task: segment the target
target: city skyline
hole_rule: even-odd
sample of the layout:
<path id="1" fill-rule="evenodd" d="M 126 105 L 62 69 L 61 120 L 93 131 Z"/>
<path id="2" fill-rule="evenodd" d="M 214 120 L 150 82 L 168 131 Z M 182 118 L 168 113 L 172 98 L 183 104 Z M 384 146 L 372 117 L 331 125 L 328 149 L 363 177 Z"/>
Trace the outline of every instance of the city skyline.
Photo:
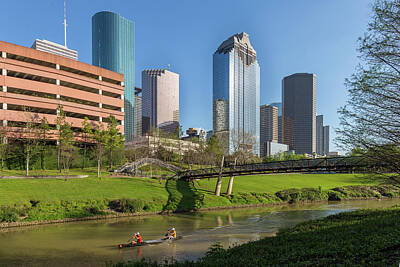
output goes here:
<path id="1" fill-rule="evenodd" d="M 184 129 L 192 127 L 212 128 L 212 61 L 209 55 L 221 39 L 243 30 L 249 33 L 257 47 L 261 65 L 261 105 L 280 101 L 280 82 L 283 77 L 298 72 L 310 72 L 318 74 L 317 113 L 324 114 L 325 122 L 333 127 L 338 127 L 337 109 L 344 103 L 346 97 L 344 79 L 351 75 L 357 62 L 357 38 L 362 35 L 367 25 L 370 1 L 338 1 L 322 4 L 315 0 L 305 4 L 282 1 L 275 3 L 265 3 L 259 0 L 257 10 L 253 10 L 251 19 L 240 18 L 239 13 L 250 8 L 238 1 L 233 1 L 226 14 L 221 14 L 220 10 L 227 5 L 224 1 L 216 3 L 207 1 L 201 4 L 183 5 L 176 3 L 167 4 L 160 1 L 152 4 L 138 3 L 115 3 L 107 1 L 97 1 L 95 5 L 72 0 L 67 2 L 68 47 L 78 51 L 82 62 L 91 63 L 91 16 L 102 10 L 110 10 L 134 21 L 137 37 L 135 41 L 136 67 L 135 74 L 136 86 L 140 87 L 140 73 L 143 69 L 154 68 L 165 68 L 171 63 L 171 70 L 181 74 L 181 122 Z M 3 17 L 3 24 L 10 23 L 15 26 L 11 29 L 2 29 L 3 41 L 29 46 L 35 38 L 44 39 L 61 44 L 65 42 L 62 22 L 63 12 L 62 2 L 46 1 L 35 3 L 23 1 L 18 3 L 6 3 L 9 9 L 17 8 L 22 4 L 28 12 L 22 12 L 11 17 Z M 201 11 L 207 11 L 210 19 L 205 22 L 198 20 Z M 167 25 L 171 31 L 153 30 L 160 23 Z M 187 20 L 187 26 L 177 22 L 183 19 Z M 332 140 L 336 133 L 331 129 Z M 192 9 L 200 11 L 193 14 Z M 174 14 L 181 14 L 176 19 Z M 265 12 L 271 15 L 264 16 Z"/>

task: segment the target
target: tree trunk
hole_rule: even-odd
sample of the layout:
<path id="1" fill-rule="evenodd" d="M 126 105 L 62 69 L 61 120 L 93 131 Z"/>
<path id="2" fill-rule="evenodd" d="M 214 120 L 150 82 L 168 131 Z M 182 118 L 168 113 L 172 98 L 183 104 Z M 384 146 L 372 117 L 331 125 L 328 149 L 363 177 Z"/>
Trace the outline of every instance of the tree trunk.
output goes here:
<path id="1" fill-rule="evenodd" d="M 61 172 L 61 168 L 60 163 L 61 165 L 60 160 L 60 144 L 58 144 L 57 149 L 57 158 L 58 168 L 59 172 Z"/>
<path id="2" fill-rule="evenodd" d="M 222 183 L 222 173 L 224 161 L 224 156 L 222 156 L 222 158 L 221 162 L 219 175 L 217 181 L 216 187 L 215 190 L 215 194 L 216 196 L 220 196 L 221 187 Z"/>
<path id="3" fill-rule="evenodd" d="M 234 176 L 231 176 L 229 180 L 229 182 L 227 190 L 227 194 L 228 196 L 232 194 L 232 190 L 233 186 Z"/>
<path id="4" fill-rule="evenodd" d="M 84 153 L 83 164 L 83 168 L 81 169 L 85 169 L 86 165 L 86 159 L 87 145 L 85 141 L 84 148 Z"/>
<path id="5" fill-rule="evenodd" d="M 113 154 L 112 156 L 113 153 L 111 152 L 113 152 L 111 148 L 110 151 L 110 170 L 111 170 L 113 165 L 112 158 Z"/>
<path id="6" fill-rule="evenodd" d="M 30 154 L 28 149 L 26 159 L 26 176 L 29 176 L 29 162 Z"/>
<path id="7" fill-rule="evenodd" d="M 102 179 L 101 178 L 101 170 L 100 161 L 102 160 L 98 159 L 98 178 Z"/>

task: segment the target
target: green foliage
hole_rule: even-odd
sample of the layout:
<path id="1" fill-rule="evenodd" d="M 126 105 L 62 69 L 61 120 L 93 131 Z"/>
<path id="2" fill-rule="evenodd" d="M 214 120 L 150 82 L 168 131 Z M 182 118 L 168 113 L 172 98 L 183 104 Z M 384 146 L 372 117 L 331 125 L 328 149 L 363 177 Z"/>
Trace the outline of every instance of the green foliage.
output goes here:
<path id="1" fill-rule="evenodd" d="M 123 198 L 125 199 L 121 199 L 119 205 L 119 209 L 121 212 L 130 213 L 138 212 L 143 211 L 144 206 L 144 202 L 142 200 L 138 199 L 127 199 Z"/>
<path id="2" fill-rule="evenodd" d="M 285 152 L 280 152 L 272 156 L 266 156 L 263 158 L 263 162 L 267 162 L 282 161 L 293 160 L 308 159 L 305 155 L 289 154 Z"/>
<path id="3" fill-rule="evenodd" d="M 10 207 L 0 207 L 0 223 L 3 222 L 15 222 L 19 220 L 19 217 L 18 210 L 14 208 Z"/>
<path id="4" fill-rule="evenodd" d="M 329 197 L 327 192 L 323 191 L 319 188 L 320 189 L 310 188 L 306 188 L 298 189 L 292 188 L 294 189 L 289 189 L 280 191 L 276 193 L 276 196 L 282 200 L 291 203 L 302 201 L 310 201 L 323 200 L 327 200 Z"/>

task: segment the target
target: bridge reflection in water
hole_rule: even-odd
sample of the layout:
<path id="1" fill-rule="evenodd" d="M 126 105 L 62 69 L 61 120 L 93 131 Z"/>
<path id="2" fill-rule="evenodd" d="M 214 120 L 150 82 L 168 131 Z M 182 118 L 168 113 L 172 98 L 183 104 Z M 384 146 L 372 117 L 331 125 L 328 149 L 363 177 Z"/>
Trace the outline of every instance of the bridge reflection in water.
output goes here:
<path id="1" fill-rule="evenodd" d="M 377 164 L 369 159 L 362 157 L 336 157 L 332 158 L 326 158 L 308 159 L 294 160 L 270 162 L 262 163 L 224 166 L 221 173 L 221 168 L 217 167 L 211 168 L 184 171 L 178 172 L 179 179 L 186 180 L 210 178 L 217 177 L 221 174 L 222 177 L 231 176 L 250 175 L 272 173 L 283 173 L 304 172 L 308 173 L 315 172 L 358 172 L 368 170 L 375 168 Z"/>

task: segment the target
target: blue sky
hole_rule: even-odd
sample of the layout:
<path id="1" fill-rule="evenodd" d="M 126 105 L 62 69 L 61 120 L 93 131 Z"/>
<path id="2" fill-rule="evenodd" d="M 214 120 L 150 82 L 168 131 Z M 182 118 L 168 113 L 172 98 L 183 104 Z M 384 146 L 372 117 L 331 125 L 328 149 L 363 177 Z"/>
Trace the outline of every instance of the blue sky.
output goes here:
<path id="1" fill-rule="evenodd" d="M 253 46 L 256 50 L 261 70 L 261 104 L 281 101 L 281 81 L 283 77 L 298 72 L 308 72 L 317 74 L 317 114 L 324 114 L 324 123 L 337 128 L 339 121 L 336 110 L 346 102 L 346 91 L 343 79 L 350 77 L 359 61 L 357 57 L 357 38 L 364 34 L 371 14 L 371 0 L 240 0 L 153 0 L 149 1 L 133 0 L 67 0 L 68 47 L 78 50 L 80 61 L 91 63 L 91 18 L 96 12 L 106 10 L 116 12 L 135 22 L 135 71 L 136 85 L 141 87 L 141 70 L 151 68 L 166 68 L 170 64 L 171 70 L 180 74 L 180 111 L 183 128 L 193 127 L 212 128 L 212 55 L 222 41 L 234 34 L 244 31 L 248 33 Z M 31 46 L 35 38 L 45 39 L 63 44 L 64 40 L 63 23 L 63 0 L 21 0 L 4 2 L 2 6 L 3 14 L 0 18 L 0 32 L 1 40 L 25 46 Z M 336 150 L 331 137 L 331 151 Z M 334 129 L 330 135 L 334 138 Z"/>

